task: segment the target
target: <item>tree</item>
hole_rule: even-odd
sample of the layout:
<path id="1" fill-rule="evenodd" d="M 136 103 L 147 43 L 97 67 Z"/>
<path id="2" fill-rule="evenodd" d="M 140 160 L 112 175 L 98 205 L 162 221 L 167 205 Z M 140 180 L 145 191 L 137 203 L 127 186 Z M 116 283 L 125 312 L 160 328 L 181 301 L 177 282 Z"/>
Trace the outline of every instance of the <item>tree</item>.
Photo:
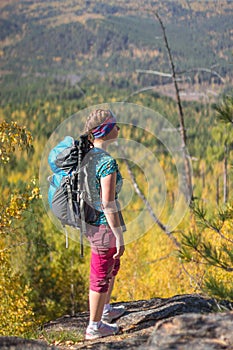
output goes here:
<path id="1" fill-rule="evenodd" d="M 185 189 L 185 196 L 188 201 L 193 198 L 192 174 L 190 162 L 189 157 L 187 153 L 187 139 L 185 123 L 184 117 L 184 113 L 180 96 L 180 91 L 179 89 L 177 75 L 173 58 L 170 46 L 168 40 L 165 27 L 161 18 L 156 11 L 155 16 L 159 22 L 162 30 L 165 46 L 168 54 L 169 62 L 171 69 L 171 73 L 165 73 L 152 70 L 138 70 L 138 72 L 152 74 L 171 78 L 174 86 L 177 105 L 178 109 L 179 125 L 179 130 L 181 139 L 181 143 L 180 147 L 181 147 L 184 165 L 185 171 L 185 179 L 184 183 Z M 146 91 L 153 89 L 153 86 L 146 87 L 139 90 L 130 95 L 129 97 L 138 93 Z"/>
<path id="2" fill-rule="evenodd" d="M 182 261 L 191 265 L 196 264 L 203 267 L 200 274 L 194 277 L 197 284 L 200 289 L 212 296 L 233 301 L 233 285 L 232 281 L 233 265 L 233 247 L 232 230 L 233 208 L 231 204 L 226 202 L 225 196 L 225 206 L 208 212 L 208 209 L 201 203 L 193 203 L 192 207 L 195 217 L 195 223 L 188 233 L 183 233 L 183 237 L 179 251 L 179 255 Z M 217 118 L 228 125 L 232 125 L 232 97 L 224 97 L 222 102 L 214 107 L 217 112 Z"/>
<path id="3" fill-rule="evenodd" d="M 0 297 L 1 301 L 0 310 L 1 315 L 0 324 L 0 335 L 21 335 L 26 333 L 31 329 L 34 324 L 34 316 L 28 297 L 30 290 L 29 286 L 23 283 L 22 277 L 11 268 L 10 247 L 7 246 L 8 236 L 14 232 L 15 221 L 21 221 L 23 213 L 29 206 L 31 201 L 38 197 L 38 190 L 35 186 L 30 184 L 27 189 L 23 194 L 17 193 L 12 194 L 9 202 L 1 207 L 0 216 L 0 282 Z M 14 122 L 10 123 L 3 121 L 0 125 L 0 143 L 1 147 L 0 154 L 0 165 L 9 162 L 18 145 L 19 149 L 30 149 L 32 139 L 31 134 L 23 127 Z M 6 203 L 5 199 L 2 203 Z"/>
<path id="4" fill-rule="evenodd" d="M 233 126 L 233 97 L 228 95 L 225 95 L 220 103 L 215 105 L 215 109 L 217 114 L 217 119 L 221 122 L 228 126 L 229 126 L 229 124 Z M 226 134 L 227 130 L 225 130 L 224 137 L 224 169 L 223 173 L 224 179 L 224 202 L 225 204 L 228 200 L 229 191 L 228 186 L 228 158 L 230 150 L 233 148 L 233 143 L 228 140 L 227 136 L 229 136 L 228 133 Z"/>
<path id="5" fill-rule="evenodd" d="M 35 319 L 34 314 L 32 308 L 29 304 L 29 297 L 30 289 L 28 285 L 25 286 L 22 282 L 22 279 L 20 275 L 15 273 L 11 267 L 10 260 L 10 256 L 9 251 L 5 249 L 1 249 L 0 254 L 0 278 L 1 282 L 0 287 L 0 297 L 1 301 L 0 306 L 0 312 L 1 316 L 0 323 L 0 336 L 6 336 L 15 335 L 21 336 L 26 334 L 30 331 L 35 327 Z"/>
<path id="6" fill-rule="evenodd" d="M 217 104 L 214 105 L 214 107 L 216 111 L 217 117 L 219 121 L 224 123 L 228 125 L 230 124 L 233 125 L 233 96 L 231 95 L 224 95 L 222 101 Z"/>
<path id="7" fill-rule="evenodd" d="M 0 123 L 0 164 L 8 163 L 13 155 L 17 148 L 17 147 L 22 150 L 24 149 L 28 150 L 33 147 L 32 146 L 32 138 L 31 133 L 27 131 L 25 127 L 19 126 L 16 122 L 12 122 L 8 123 L 4 121 Z"/>
<path id="8" fill-rule="evenodd" d="M 65 248 L 64 240 L 60 239 L 61 234 L 51 224 L 40 199 L 40 191 L 36 184 L 37 180 L 25 181 L 20 180 L 13 184 L 6 184 L 12 186 L 10 190 L 3 189 L 2 196 L 7 195 L 9 200 L 4 199 L 0 214 L 0 248 L 6 263 L 2 263 L 1 278 L 2 283 L 0 294 L 2 301 L 2 314 L 6 316 L 2 320 L 2 327 L 7 329 L 7 334 L 22 335 L 26 328 L 32 326 L 33 322 L 28 322 L 28 318 L 31 314 L 33 320 L 38 322 L 47 321 L 67 313 L 73 314 L 78 311 L 87 309 L 88 289 L 83 278 L 88 274 L 80 260 L 77 251 L 77 244 L 70 242 L 69 250 Z M 14 162 L 14 154 L 18 147 L 22 150 L 32 149 L 32 138 L 30 133 L 23 127 L 14 122 L 8 123 L 4 121 L 0 126 L 1 134 L 1 160 L 2 164 Z M 0 174 L 4 176 L 3 167 Z"/>

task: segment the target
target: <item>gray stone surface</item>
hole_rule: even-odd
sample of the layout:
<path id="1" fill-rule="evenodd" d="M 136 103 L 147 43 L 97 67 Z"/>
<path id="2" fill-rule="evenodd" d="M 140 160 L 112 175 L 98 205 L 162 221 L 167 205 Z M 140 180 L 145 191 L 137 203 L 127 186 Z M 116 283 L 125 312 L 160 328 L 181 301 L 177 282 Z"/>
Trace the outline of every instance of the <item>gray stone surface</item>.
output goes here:
<path id="1" fill-rule="evenodd" d="M 223 313 L 207 315 L 195 314 L 191 314 L 175 317 L 171 320 L 164 321 L 156 326 L 150 338 L 146 349 L 150 350 L 168 350 L 172 349 L 177 350 L 205 350 L 228 349 L 233 349 L 233 312 L 226 312 L 228 313 Z M 146 348 L 142 347 L 141 350 Z"/>
<path id="2" fill-rule="evenodd" d="M 52 346 L 50 346 L 45 342 L 34 340 L 29 340 L 18 337 L 0 337 L 0 349 L 3 350 L 16 350 L 14 349 L 21 350 L 55 350 L 56 348 Z"/>
<path id="3" fill-rule="evenodd" d="M 57 345 L 56 349 L 65 350 L 72 349 L 88 349 L 101 350 L 112 349 L 169 350 L 214 350 L 218 349 L 233 350 L 233 304 L 226 302 L 217 303 L 214 299 L 205 298 L 199 295 L 182 295 L 169 298 L 156 298 L 149 300 L 143 300 L 123 303 L 127 311 L 117 322 L 121 329 L 120 333 L 117 335 L 91 341 L 87 341 L 83 340 L 75 344 L 71 342 Z M 88 323 L 89 315 L 88 311 L 74 316 L 67 315 L 44 325 L 44 331 L 49 332 L 71 331 L 83 334 Z M 3 338 L 0 338 L 0 349 L 10 349 L 14 350 L 29 349 L 37 350 L 44 349 L 55 349 L 39 342 L 38 344 L 33 343 L 29 344 L 24 339 L 24 348 L 20 342 L 12 347 L 1 347 L 1 342 Z M 225 312 L 218 312 L 220 305 Z"/>

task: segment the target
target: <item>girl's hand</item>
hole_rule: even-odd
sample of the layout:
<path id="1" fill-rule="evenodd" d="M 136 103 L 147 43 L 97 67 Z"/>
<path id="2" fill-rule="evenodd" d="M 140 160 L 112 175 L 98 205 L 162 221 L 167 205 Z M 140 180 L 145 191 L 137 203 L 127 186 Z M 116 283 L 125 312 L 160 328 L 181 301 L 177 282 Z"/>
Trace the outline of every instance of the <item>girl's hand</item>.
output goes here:
<path id="1" fill-rule="evenodd" d="M 125 249 L 123 237 L 121 235 L 121 238 L 116 238 L 116 247 L 117 251 L 114 255 L 113 258 L 115 259 L 119 259 L 124 253 Z"/>

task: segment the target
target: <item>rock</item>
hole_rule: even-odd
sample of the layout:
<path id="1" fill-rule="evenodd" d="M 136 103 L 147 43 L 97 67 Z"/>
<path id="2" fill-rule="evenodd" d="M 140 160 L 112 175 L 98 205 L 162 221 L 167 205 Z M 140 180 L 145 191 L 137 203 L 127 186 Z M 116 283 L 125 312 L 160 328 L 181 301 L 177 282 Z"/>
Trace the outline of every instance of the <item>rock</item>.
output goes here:
<path id="1" fill-rule="evenodd" d="M 229 312 L 225 313 L 222 313 L 206 315 L 196 314 L 189 314 L 176 317 L 171 320 L 168 320 L 158 324 L 149 340 L 149 345 L 145 349 L 162 350 L 167 350 L 171 349 L 176 350 L 203 350 L 226 349 L 233 349 L 233 312 Z M 141 350 L 145 348 L 144 346 Z"/>
<path id="2" fill-rule="evenodd" d="M 21 350 L 56 350 L 56 348 L 52 346 L 47 346 L 49 345 L 45 342 L 35 340 L 31 340 L 25 339 L 18 337 L 0 337 L 0 349 L 3 350 L 16 350 L 14 349 Z"/>
<path id="3" fill-rule="evenodd" d="M 233 333 L 233 323 L 224 321 L 232 319 L 232 314 L 230 311 L 225 313 L 213 313 L 219 310 L 220 306 L 226 309 L 233 309 L 233 304 L 226 302 L 217 303 L 214 299 L 205 298 L 199 295 L 181 295 L 165 299 L 158 298 L 121 303 L 125 305 L 127 312 L 117 322 L 121 329 L 121 333 L 118 335 L 91 341 L 83 341 L 70 347 L 73 349 L 93 349 L 97 350 L 112 349 L 144 349 L 142 350 L 157 349 L 163 350 L 172 349 L 190 349 L 190 340 L 192 335 L 194 343 L 199 346 L 198 350 L 204 349 L 212 349 L 207 347 L 211 342 L 217 346 L 214 349 L 228 349 L 231 343 L 231 337 L 225 335 Z M 48 332 L 56 329 L 77 331 L 83 334 L 88 323 L 89 314 L 87 312 L 80 313 L 75 316 L 65 316 L 58 319 L 45 325 L 45 330 Z M 214 328 L 215 322 L 218 330 L 210 332 Z M 182 339 L 180 347 L 174 347 L 179 345 L 178 339 Z M 223 345 L 225 340 L 225 347 L 220 347 L 221 341 Z M 184 328 L 187 320 L 187 329 Z M 193 344 L 193 350 L 195 349 Z"/>
<path id="4" fill-rule="evenodd" d="M 194 294 L 195 295 L 185 295 L 175 296 L 171 298 L 154 298 L 150 300 L 144 300 L 120 303 L 125 305 L 127 311 L 117 322 L 122 331 L 117 335 L 90 341 L 83 340 L 76 343 L 59 344 L 56 348 L 61 350 L 89 349 L 100 350 L 113 349 L 150 350 L 154 349 L 165 350 L 171 349 L 176 350 L 200 350 L 225 349 L 233 350 L 233 308 L 233 304 L 229 302 L 217 302 L 213 299 Z M 71 316 L 67 315 L 44 325 L 44 331 L 48 332 L 59 332 L 63 331 L 74 332 L 82 335 L 82 340 L 89 320 L 89 312 L 84 312 Z M 56 349 L 50 347 L 46 348 L 29 348 L 32 349 Z M 222 308 L 227 312 L 217 312 Z M 19 347 L 13 349 L 23 349 Z M 12 349 L 7 347 L 3 349 Z"/>

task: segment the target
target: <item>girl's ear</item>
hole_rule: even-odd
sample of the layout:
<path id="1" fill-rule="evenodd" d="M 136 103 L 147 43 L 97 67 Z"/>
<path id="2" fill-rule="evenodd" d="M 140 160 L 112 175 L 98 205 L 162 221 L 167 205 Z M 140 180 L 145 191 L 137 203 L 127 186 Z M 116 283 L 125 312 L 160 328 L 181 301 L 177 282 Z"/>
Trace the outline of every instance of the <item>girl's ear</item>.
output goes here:
<path id="1" fill-rule="evenodd" d="M 93 143 L 94 139 L 95 139 L 93 134 L 91 133 L 93 132 L 89 132 L 88 136 L 88 140 Z"/>

